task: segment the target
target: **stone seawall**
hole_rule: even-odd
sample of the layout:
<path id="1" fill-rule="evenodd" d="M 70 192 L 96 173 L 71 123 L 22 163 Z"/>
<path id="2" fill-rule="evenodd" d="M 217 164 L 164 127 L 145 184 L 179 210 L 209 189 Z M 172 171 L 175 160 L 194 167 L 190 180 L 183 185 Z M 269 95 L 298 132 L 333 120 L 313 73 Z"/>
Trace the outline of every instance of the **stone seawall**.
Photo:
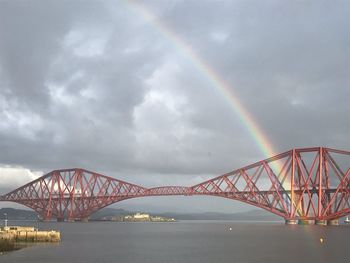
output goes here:
<path id="1" fill-rule="evenodd" d="M 57 242 L 61 241 L 60 232 L 56 231 L 40 231 L 31 227 L 8 227 L 6 228 L 2 228 L 0 231 L 0 239 L 5 240 L 16 242 Z"/>

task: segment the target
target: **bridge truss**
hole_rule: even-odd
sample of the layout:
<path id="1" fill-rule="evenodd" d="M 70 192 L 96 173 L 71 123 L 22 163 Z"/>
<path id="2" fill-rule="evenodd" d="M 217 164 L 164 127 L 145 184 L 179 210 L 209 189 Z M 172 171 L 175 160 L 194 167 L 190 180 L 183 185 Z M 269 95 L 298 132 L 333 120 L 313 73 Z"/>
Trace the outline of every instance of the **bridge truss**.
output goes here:
<path id="1" fill-rule="evenodd" d="M 74 220 L 79 220 L 87 218 L 96 211 L 113 203 L 128 199 L 147 196 L 196 195 L 216 196 L 239 201 L 261 208 L 284 218 L 289 222 L 297 220 L 314 220 L 322 224 L 327 220 L 334 220 L 350 213 L 350 177 L 350 152 L 322 147 L 312 148 L 294 149 L 216 177 L 190 187 L 178 186 L 166 186 L 151 188 L 147 188 L 93 172 L 82 169 L 73 169 L 55 170 L 31 182 L 0 197 L 0 201 L 9 201 L 19 203 L 33 209 L 43 218 L 47 220 L 52 218 Z"/>

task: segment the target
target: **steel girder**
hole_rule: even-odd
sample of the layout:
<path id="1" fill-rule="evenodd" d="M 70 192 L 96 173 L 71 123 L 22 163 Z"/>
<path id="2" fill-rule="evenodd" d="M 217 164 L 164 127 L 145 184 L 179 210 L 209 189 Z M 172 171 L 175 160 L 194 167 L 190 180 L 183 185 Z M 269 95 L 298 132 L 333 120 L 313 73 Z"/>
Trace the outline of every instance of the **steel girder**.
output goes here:
<path id="1" fill-rule="evenodd" d="M 81 219 L 86 218 L 92 213 L 104 207 L 116 202 L 138 196 L 144 196 L 147 189 L 143 187 L 132 184 L 96 173 L 81 169 L 67 169 L 63 170 L 55 170 L 3 196 L 1 201 L 11 201 L 19 203 L 31 208 L 47 220 L 53 217 L 59 219 Z"/>
<path id="2" fill-rule="evenodd" d="M 35 210 L 45 219 L 55 218 L 60 219 L 81 219 L 89 217 L 92 213 L 104 207 L 116 202 L 132 198 L 150 196 L 193 195 L 205 195 L 222 197 L 240 201 L 259 207 L 287 219 L 324 220 L 335 219 L 350 213 L 350 152 L 320 147 L 312 148 L 294 149 L 214 178 L 191 187 L 177 186 L 170 186 L 151 188 L 146 188 L 82 169 L 74 169 L 56 170 L 1 197 L 0 201 L 13 201 L 27 206 Z"/>

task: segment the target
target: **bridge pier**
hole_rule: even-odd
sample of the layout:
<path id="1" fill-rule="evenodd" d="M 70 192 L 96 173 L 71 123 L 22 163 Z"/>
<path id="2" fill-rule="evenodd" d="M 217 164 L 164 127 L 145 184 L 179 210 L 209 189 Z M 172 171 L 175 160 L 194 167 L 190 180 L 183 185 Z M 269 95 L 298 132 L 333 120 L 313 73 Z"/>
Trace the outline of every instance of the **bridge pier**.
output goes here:
<path id="1" fill-rule="evenodd" d="M 339 220 L 337 219 L 330 219 L 332 220 L 327 220 L 327 225 L 332 226 L 338 226 L 339 224 Z"/>
<path id="2" fill-rule="evenodd" d="M 315 220 L 315 225 L 317 225 L 326 226 L 327 224 L 327 220 Z"/>
<path id="3" fill-rule="evenodd" d="M 286 219 L 285 222 L 286 225 L 297 225 L 298 224 L 298 220 L 296 219 Z"/>
<path id="4" fill-rule="evenodd" d="M 89 218 L 87 217 L 83 217 L 85 218 L 69 218 L 65 221 L 70 222 L 83 222 L 85 223 L 89 221 Z"/>
<path id="5" fill-rule="evenodd" d="M 314 225 L 312 224 L 323 226 L 335 226 L 339 225 L 339 221 L 338 219 L 326 220 L 318 220 L 300 219 L 285 219 L 285 224 L 288 225 Z"/>
<path id="6" fill-rule="evenodd" d="M 298 221 L 299 226 L 300 225 L 312 225 L 316 222 L 314 220 L 300 219 Z"/>

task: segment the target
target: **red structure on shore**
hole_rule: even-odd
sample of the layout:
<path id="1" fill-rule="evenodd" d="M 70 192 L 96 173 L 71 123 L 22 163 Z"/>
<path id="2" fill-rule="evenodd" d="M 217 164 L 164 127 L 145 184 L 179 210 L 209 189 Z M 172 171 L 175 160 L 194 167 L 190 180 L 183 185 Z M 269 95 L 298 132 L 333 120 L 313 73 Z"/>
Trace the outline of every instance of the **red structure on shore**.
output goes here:
<path id="1" fill-rule="evenodd" d="M 222 197 L 247 203 L 266 210 L 284 218 L 288 224 L 315 222 L 317 224 L 337 224 L 337 219 L 350 213 L 350 152 L 322 147 L 312 148 L 294 149 L 227 173 L 190 187 L 178 186 L 165 186 L 153 188 L 147 188 L 93 172 L 82 169 L 73 169 L 55 170 L 11 192 L 0 197 L 0 201 L 9 201 L 19 203 L 31 208 L 47 220 L 54 218 L 58 220 L 81 220 L 85 219 L 98 210 L 109 205 L 126 199 L 149 196 L 190 195 L 202 195 Z"/>

